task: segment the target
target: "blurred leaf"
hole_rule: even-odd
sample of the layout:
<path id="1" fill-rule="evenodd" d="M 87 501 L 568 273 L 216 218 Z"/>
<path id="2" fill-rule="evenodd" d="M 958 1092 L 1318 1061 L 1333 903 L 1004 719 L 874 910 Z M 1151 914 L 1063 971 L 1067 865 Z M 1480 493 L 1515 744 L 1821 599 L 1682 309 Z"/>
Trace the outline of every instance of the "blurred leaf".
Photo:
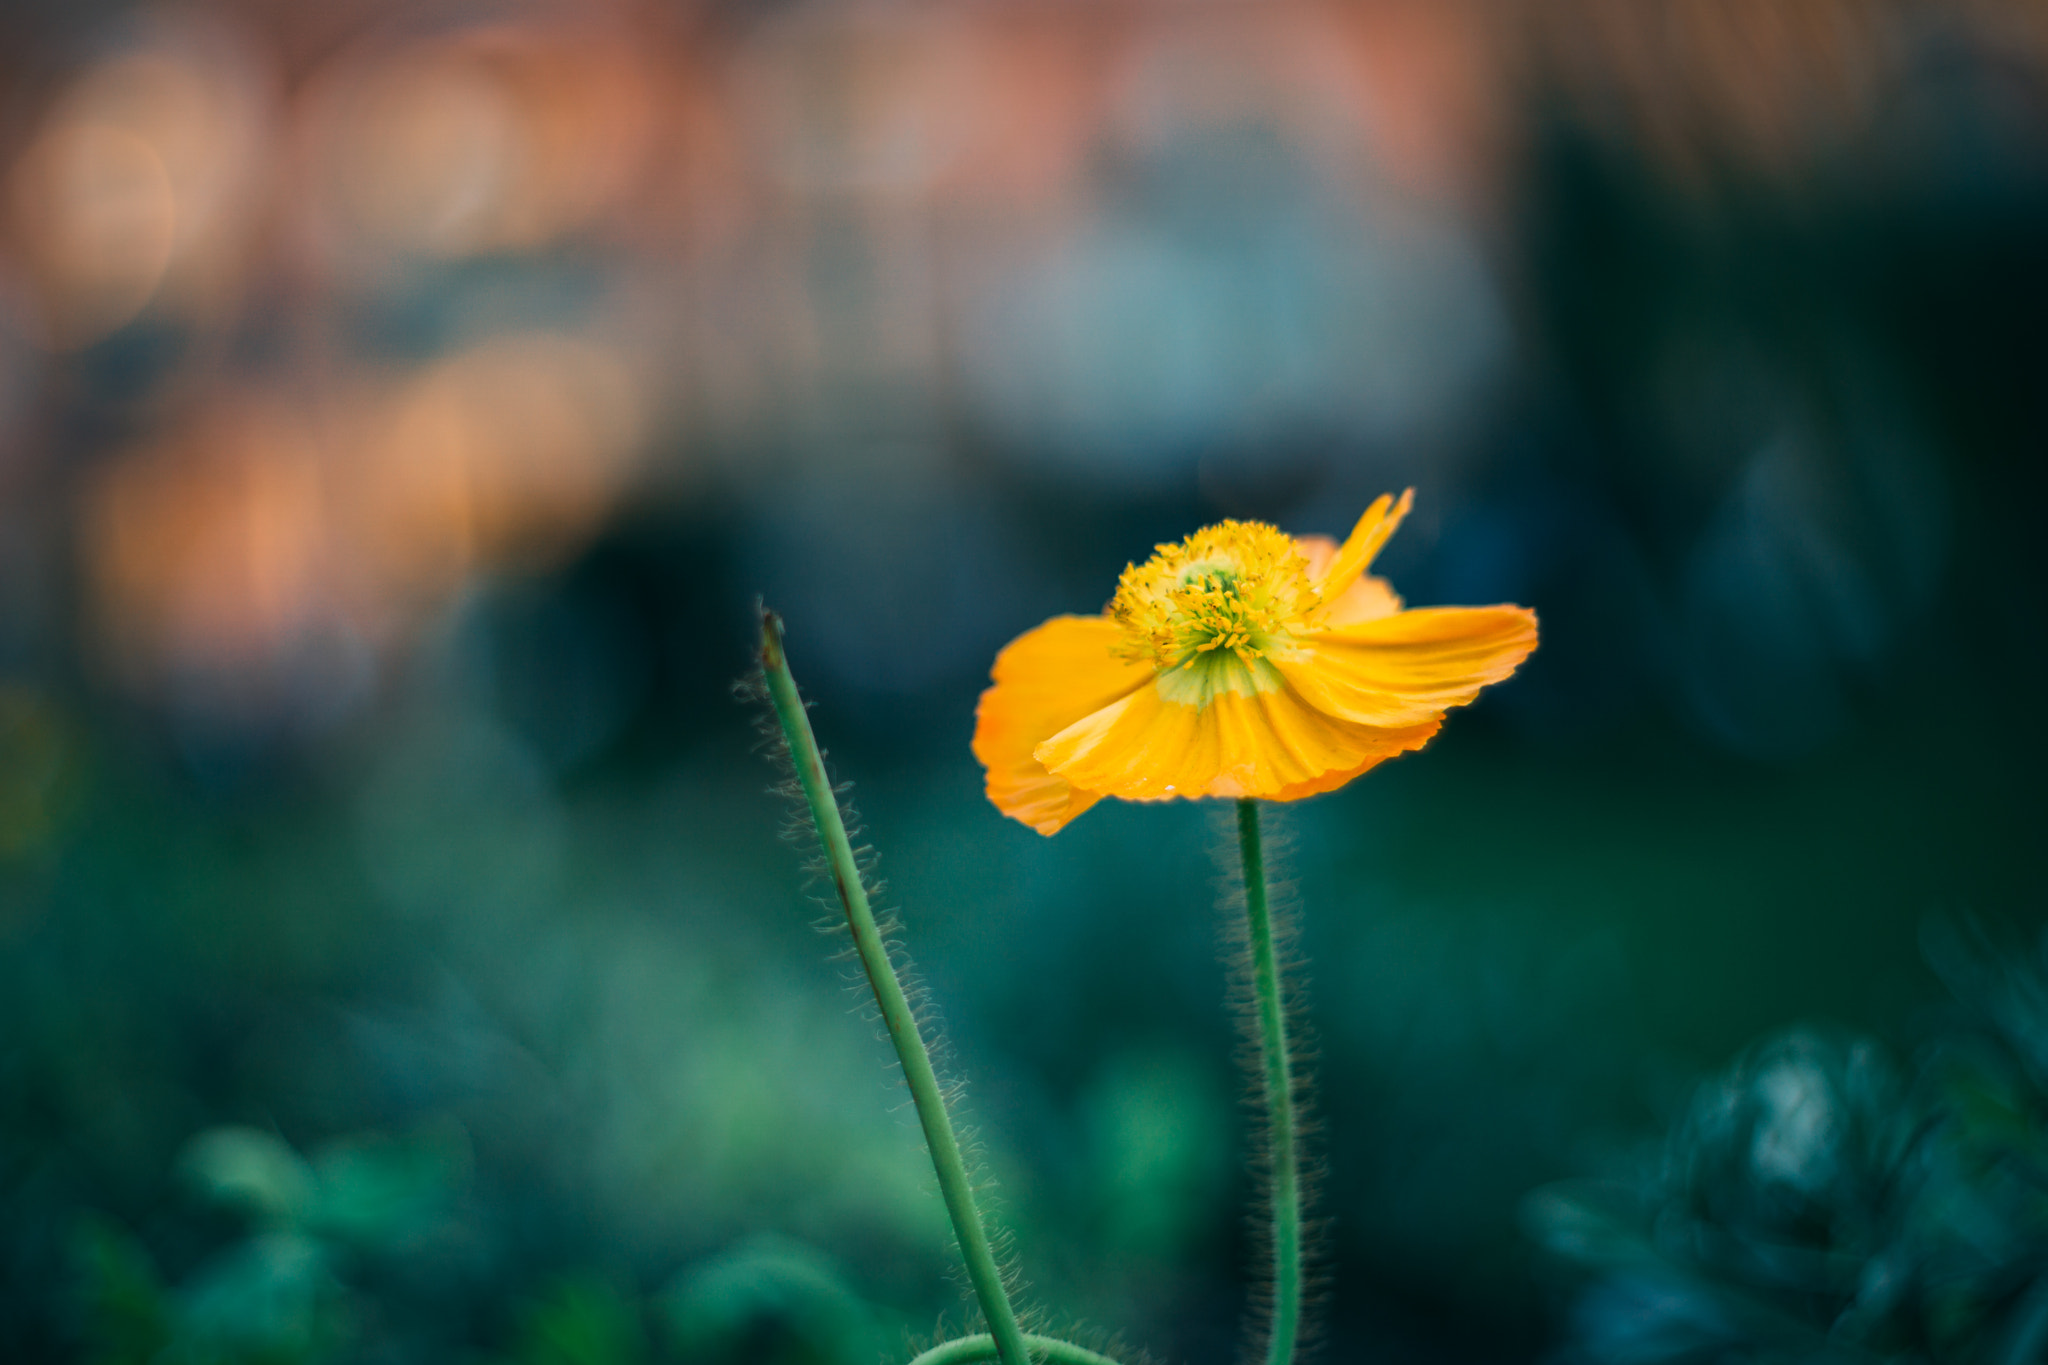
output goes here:
<path id="1" fill-rule="evenodd" d="M 205 1265 L 179 1292 L 183 1307 L 178 1355 L 196 1362 L 248 1362 L 264 1365 L 300 1365 L 332 1358 L 346 1338 L 346 1291 L 331 1273 L 329 1252 L 317 1241 L 294 1232 L 273 1230 L 235 1245 Z"/>
<path id="2" fill-rule="evenodd" d="M 326 1145 L 313 1160 L 319 1198 L 311 1220 L 320 1232 L 364 1248 L 386 1247 L 424 1233 L 445 1217 L 457 1185 L 467 1174 L 469 1153 L 459 1130 L 434 1130 L 400 1140 L 374 1134 L 346 1138 Z"/>
<path id="3" fill-rule="evenodd" d="M 136 1239 L 112 1223 L 95 1215 L 81 1220 L 75 1243 L 82 1283 L 81 1292 L 87 1346 L 85 1359 L 93 1365 L 139 1365 L 155 1359 L 173 1336 L 169 1309 L 154 1261 Z"/>
<path id="4" fill-rule="evenodd" d="M 1653 1259 L 1654 1254 L 1646 1240 L 1631 1225 L 1640 1219 L 1640 1211 L 1632 1205 L 1627 1187 L 1589 1182 L 1561 1182 L 1533 1192 L 1523 1203 L 1523 1222 L 1530 1235 L 1552 1253 L 1584 1264 L 1610 1266 Z"/>
<path id="5" fill-rule="evenodd" d="M 1647 1167 L 1635 1186 L 1554 1185 L 1526 1201 L 1526 1223 L 1550 1251 L 1608 1274 L 1580 1303 L 1575 1319 L 1579 1348 L 1594 1360 L 1637 1363 L 1683 1359 L 1808 1359 L 1842 1349 L 1855 1356 L 1903 1337 L 1896 1268 L 1913 1254 L 1895 1247 L 1900 1209 L 1915 1187 L 1908 1158 L 1921 1127 L 1894 1072 L 1873 1043 L 1793 1030 L 1756 1045 L 1726 1073 L 1701 1085 L 1655 1167 Z"/>
<path id="6" fill-rule="evenodd" d="M 1654 1362 L 1716 1359 L 1738 1345 L 1743 1335 L 1716 1303 L 1683 1279 L 1661 1274 L 1620 1274 L 1597 1285 L 1578 1304 L 1572 1319 L 1581 1351 L 1596 1360 Z"/>
<path id="7" fill-rule="evenodd" d="M 767 1238 L 687 1271 L 663 1294 L 661 1303 L 670 1345 L 682 1361 L 745 1361 L 752 1365 L 873 1365 L 884 1347 L 872 1309 L 852 1290 L 827 1258 L 806 1246 Z"/>
<path id="8" fill-rule="evenodd" d="M 1229 1102 L 1204 1069 L 1183 1050 L 1157 1048 L 1122 1052 L 1108 1059 L 1082 1099 L 1082 1112 L 1101 1185 L 1096 1195 L 1102 1209 L 1100 1236 L 1109 1244 L 1104 1250 L 1168 1258 L 1215 1215 L 1230 1181 Z"/>
<path id="9" fill-rule="evenodd" d="M 314 1174 L 293 1148 L 272 1134 L 248 1127 L 221 1127 L 200 1134 L 187 1145 L 179 1163 L 185 1175 L 203 1194 L 218 1204 L 243 1212 L 267 1226 L 297 1227 L 306 1217 L 315 1199 Z"/>
<path id="10" fill-rule="evenodd" d="M 526 1311 L 512 1359 L 518 1365 L 637 1365 L 646 1359 L 646 1342 L 637 1304 L 620 1295 L 612 1286 L 600 1280 L 579 1278 L 564 1281 Z"/>
<path id="11" fill-rule="evenodd" d="M 1728 1072 L 1701 1085 L 1656 1162 L 1627 1182 L 1549 1186 L 1525 1201 L 1526 1225 L 1547 1249 L 1596 1275 L 1574 1313 L 1574 1356 L 1613 1365 L 1674 1361 L 1927 1361 L 1993 1365 L 2041 1360 L 2048 1335 L 2048 1098 L 2038 1060 L 2047 1022 L 2048 958 L 1932 935 L 1932 953 L 1960 1003 L 1902 1077 L 1872 1042 L 1794 1030 L 1752 1047 Z"/>

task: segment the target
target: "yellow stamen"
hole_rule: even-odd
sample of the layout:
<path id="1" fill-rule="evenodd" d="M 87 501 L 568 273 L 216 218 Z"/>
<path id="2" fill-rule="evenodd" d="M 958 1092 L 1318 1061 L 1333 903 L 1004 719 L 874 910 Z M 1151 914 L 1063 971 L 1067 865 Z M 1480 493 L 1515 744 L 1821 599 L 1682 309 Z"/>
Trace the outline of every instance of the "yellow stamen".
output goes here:
<path id="1" fill-rule="evenodd" d="M 1160 545 L 1150 561 L 1126 567 L 1108 614 L 1127 631 L 1118 655 L 1134 662 L 1150 662 L 1162 671 L 1229 662 L 1228 674 L 1240 683 L 1249 678 L 1255 687 L 1271 670 L 1257 663 L 1292 644 L 1290 627 L 1317 604 L 1305 561 L 1293 539 L 1265 523 L 1226 521 L 1193 534 L 1181 543 Z"/>

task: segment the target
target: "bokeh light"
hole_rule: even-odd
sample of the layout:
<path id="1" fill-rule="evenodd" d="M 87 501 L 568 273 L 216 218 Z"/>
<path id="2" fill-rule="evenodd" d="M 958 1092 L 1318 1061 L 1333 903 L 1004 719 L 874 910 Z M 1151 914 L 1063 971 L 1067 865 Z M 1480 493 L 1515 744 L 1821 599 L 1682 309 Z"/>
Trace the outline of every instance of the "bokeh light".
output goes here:
<path id="1" fill-rule="evenodd" d="M 263 201 L 262 173 L 270 105 L 263 67 L 232 30 L 199 22 L 167 23 L 115 47 L 70 80 L 43 115 L 8 177 L 14 234 L 36 281 L 49 342 L 69 349 L 96 340 L 130 321 L 154 300 L 183 312 L 217 305 L 222 290 L 233 289 Z"/>
<path id="2" fill-rule="evenodd" d="M 466 26 L 446 35 L 371 45 L 323 74 L 309 113 L 316 194 L 332 200 L 336 235 L 364 238 L 371 249 L 445 257 L 534 250 L 619 211 L 621 197 L 634 190 L 647 152 L 653 111 L 644 63 L 627 38 L 586 21 Z"/>

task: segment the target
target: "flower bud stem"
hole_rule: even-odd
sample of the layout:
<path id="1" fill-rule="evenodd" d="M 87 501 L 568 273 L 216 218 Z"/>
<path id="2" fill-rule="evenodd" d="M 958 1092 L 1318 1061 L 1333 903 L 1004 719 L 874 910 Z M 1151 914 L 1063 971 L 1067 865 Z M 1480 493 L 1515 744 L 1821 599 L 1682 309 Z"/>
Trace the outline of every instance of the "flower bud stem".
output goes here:
<path id="1" fill-rule="evenodd" d="M 1242 859 L 1248 936 L 1252 962 L 1252 984 L 1268 1114 L 1273 1311 L 1266 1357 L 1267 1365 L 1291 1365 L 1298 1334 L 1302 1289 L 1301 1195 L 1296 1145 L 1295 1094 L 1280 975 L 1271 920 L 1258 805 L 1252 798 L 1238 801 L 1237 820 Z"/>
<path id="2" fill-rule="evenodd" d="M 960 1365 L 997 1359 L 996 1346 L 987 1334 L 979 1334 L 943 1343 L 914 1358 L 909 1365 Z M 1059 1339 L 1027 1333 L 1022 1339 L 1044 1365 L 1120 1365 L 1112 1358 Z"/>
<path id="3" fill-rule="evenodd" d="M 883 1024 L 898 1056 L 935 1168 L 941 1193 L 1001 1365 L 1032 1365 L 975 1197 L 968 1171 L 931 1058 L 873 915 L 866 890 L 829 777 L 784 652 L 779 617 L 762 610 L 761 662 L 771 703 L 789 747 L 791 759 L 814 821 L 861 963 L 879 1007 Z"/>

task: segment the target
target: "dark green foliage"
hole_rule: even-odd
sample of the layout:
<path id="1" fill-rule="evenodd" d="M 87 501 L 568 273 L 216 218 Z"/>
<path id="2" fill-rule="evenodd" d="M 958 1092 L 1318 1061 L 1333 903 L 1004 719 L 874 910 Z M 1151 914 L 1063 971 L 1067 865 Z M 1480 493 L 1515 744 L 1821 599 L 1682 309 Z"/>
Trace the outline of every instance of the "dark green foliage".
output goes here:
<path id="1" fill-rule="evenodd" d="M 658 1313 L 675 1360 L 747 1360 L 762 1365 L 870 1365 L 892 1344 L 881 1331 L 871 1308 L 848 1286 L 830 1261 L 807 1247 L 766 1238 L 682 1274 L 660 1299 Z"/>
<path id="2" fill-rule="evenodd" d="M 506 1365 L 642 1365 L 648 1355 L 639 1305 L 602 1280 L 584 1277 L 564 1279 L 524 1312 L 517 1342 Z"/>
<path id="3" fill-rule="evenodd" d="M 156 1268 L 145 1249 L 130 1236 L 104 1219 L 87 1217 L 78 1228 L 76 1252 L 81 1283 L 81 1306 L 87 1341 L 85 1359 L 92 1365 L 125 1365 L 152 1360 L 170 1343 L 174 1332 L 170 1308 Z"/>
<path id="4" fill-rule="evenodd" d="M 1533 1230 L 1551 1251 L 1594 1272 L 1574 1311 L 1570 1358 L 1609 1365 L 1691 1362 L 1866 1361 L 2022 1365 L 2048 1352 L 2048 1014 L 2048 976 L 2039 957 L 2012 965 L 1982 945 L 1966 951 L 1947 933 L 1936 936 L 1932 957 L 1959 1000 L 1902 1074 L 1875 1042 L 1794 1029 L 1754 1047 L 1722 1076 L 1702 1085 L 1663 1146 L 1631 1179 L 1547 1187 L 1526 1208 Z"/>
<path id="5" fill-rule="evenodd" d="M 366 1263 L 404 1253 L 442 1231 L 465 1170 L 464 1153 L 445 1133 L 430 1133 L 406 1142 L 377 1137 L 332 1141 L 307 1159 L 272 1134 L 231 1126 L 202 1133 L 189 1144 L 180 1163 L 201 1214 L 210 1209 L 237 1221 L 242 1229 L 172 1286 L 140 1241 L 104 1219 L 86 1217 L 76 1234 L 77 1280 L 89 1360 L 105 1365 L 303 1365 L 340 1358 L 351 1347 L 353 1321 L 365 1307 L 351 1274 Z M 588 1365 L 631 1365 L 627 1357 L 587 1357 Z M 586 1365 L 586 1357 L 562 1357 L 563 1365 Z"/>

